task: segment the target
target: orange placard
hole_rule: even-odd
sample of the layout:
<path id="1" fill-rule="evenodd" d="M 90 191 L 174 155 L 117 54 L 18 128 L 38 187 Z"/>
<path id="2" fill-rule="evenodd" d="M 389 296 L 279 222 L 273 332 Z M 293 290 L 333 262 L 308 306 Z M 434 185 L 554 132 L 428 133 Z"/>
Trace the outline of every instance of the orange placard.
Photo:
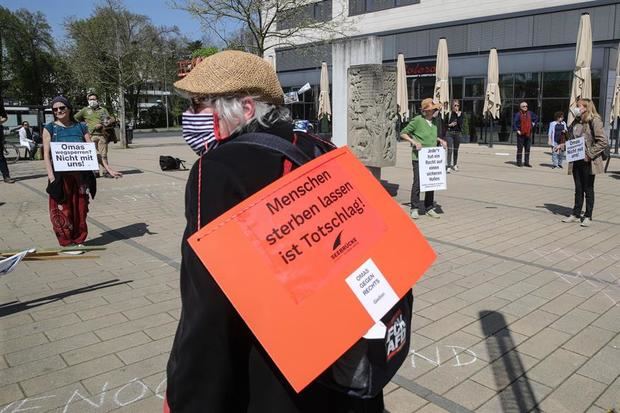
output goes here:
<path id="1" fill-rule="evenodd" d="M 423 274 L 436 258 L 433 250 L 407 215 L 348 148 L 340 148 L 311 161 L 263 189 L 205 226 L 188 240 L 190 245 L 295 390 L 300 391 L 329 366 L 353 344 L 403 296 Z M 223 244 L 234 248 L 219 248 Z"/>

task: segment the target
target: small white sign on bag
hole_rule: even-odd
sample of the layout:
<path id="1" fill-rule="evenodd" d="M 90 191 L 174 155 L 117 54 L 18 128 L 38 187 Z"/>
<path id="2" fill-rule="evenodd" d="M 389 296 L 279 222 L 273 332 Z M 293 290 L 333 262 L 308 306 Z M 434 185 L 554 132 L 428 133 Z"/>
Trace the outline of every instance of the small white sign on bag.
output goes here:
<path id="1" fill-rule="evenodd" d="M 52 162 L 53 161 L 54 170 L 58 172 L 67 171 L 88 171 L 99 170 L 96 147 L 94 143 L 88 142 L 50 142 Z"/>
<path id="2" fill-rule="evenodd" d="M 347 283 L 371 317 L 375 322 L 379 322 L 384 315 L 397 303 L 399 299 L 395 292 L 385 277 L 378 268 L 372 259 L 369 259 L 345 279 Z M 369 331 L 370 335 L 374 333 Z"/>
<path id="3" fill-rule="evenodd" d="M 579 138 L 571 139 L 566 141 L 566 158 L 567 162 L 572 162 L 584 159 L 585 157 L 585 137 L 577 137 Z"/>
<path id="4" fill-rule="evenodd" d="M 447 190 L 446 159 L 446 150 L 442 147 L 431 147 L 429 148 L 423 148 L 418 152 L 420 184 L 420 191 L 423 192 L 441 190 Z"/>

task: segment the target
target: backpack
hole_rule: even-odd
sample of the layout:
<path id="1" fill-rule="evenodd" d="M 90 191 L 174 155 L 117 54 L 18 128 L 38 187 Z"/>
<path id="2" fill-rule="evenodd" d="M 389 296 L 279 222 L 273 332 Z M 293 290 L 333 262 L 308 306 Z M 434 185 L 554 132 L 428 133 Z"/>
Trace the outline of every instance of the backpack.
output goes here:
<path id="1" fill-rule="evenodd" d="M 161 155 L 159 159 L 159 163 L 162 171 L 171 170 L 177 170 L 181 168 L 186 169 L 184 163 L 185 161 L 178 158 L 175 158 L 171 156 L 165 156 Z"/>
<path id="2" fill-rule="evenodd" d="M 413 295 L 411 289 L 386 314 L 381 320 L 387 329 L 384 338 L 371 339 L 361 338 L 316 379 L 320 384 L 347 395 L 363 399 L 369 399 L 377 396 L 393 377 L 406 359 L 409 353 L 413 304 Z M 256 146 L 280 152 L 291 162 L 299 166 L 313 159 L 294 144 L 277 136 L 264 133 L 249 133 L 236 138 L 227 144 L 238 144 Z M 314 157 L 320 156 L 324 151 L 325 145 L 320 145 L 317 140 Z M 334 314 L 335 323 L 338 317 Z"/>

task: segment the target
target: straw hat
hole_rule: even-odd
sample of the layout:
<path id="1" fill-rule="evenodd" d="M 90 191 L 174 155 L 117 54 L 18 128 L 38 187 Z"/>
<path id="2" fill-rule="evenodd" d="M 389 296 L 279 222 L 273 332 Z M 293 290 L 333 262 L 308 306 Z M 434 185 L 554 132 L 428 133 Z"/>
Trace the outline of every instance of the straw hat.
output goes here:
<path id="1" fill-rule="evenodd" d="M 433 100 L 432 98 L 427 98 L 421 101 L 421 109 L 422 111 L 431 110 L 437 110 L 441 109 L 441 105 Z"/>
<path id="2" fill-rule="evenodd" d="M 222 51 L 207 58 L 201 62 L 184 78 L 174 83 L 175 88 L 183 92 L 204 96 L 258 95 L 264 102 L 280 105 L 284 104 L 284 94 L 274 69 L 268 62 L 256 55 L 239 51 Z"/>

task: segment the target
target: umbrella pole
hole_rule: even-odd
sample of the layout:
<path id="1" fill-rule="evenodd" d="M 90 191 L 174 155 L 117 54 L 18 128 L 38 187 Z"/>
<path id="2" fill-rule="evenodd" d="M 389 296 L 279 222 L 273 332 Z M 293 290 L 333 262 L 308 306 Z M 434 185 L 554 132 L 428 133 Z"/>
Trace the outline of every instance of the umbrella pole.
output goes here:
<path id="1" fill-rule="evenodd" d="M 494 120 L 493 116 L 489 116 L 490 118 L 490 131 L 488 144 L 489 148 L 492 148 L 493 146 L 493 140 L 494 124 Z"/>
<path id="2" fill-rule="evenodd" d="M 618 154 L 619 152 L 619 143 L 620 121 L 620 117 L 617 117 L 616 119 L 615 138 L 615 154 Z"/>

